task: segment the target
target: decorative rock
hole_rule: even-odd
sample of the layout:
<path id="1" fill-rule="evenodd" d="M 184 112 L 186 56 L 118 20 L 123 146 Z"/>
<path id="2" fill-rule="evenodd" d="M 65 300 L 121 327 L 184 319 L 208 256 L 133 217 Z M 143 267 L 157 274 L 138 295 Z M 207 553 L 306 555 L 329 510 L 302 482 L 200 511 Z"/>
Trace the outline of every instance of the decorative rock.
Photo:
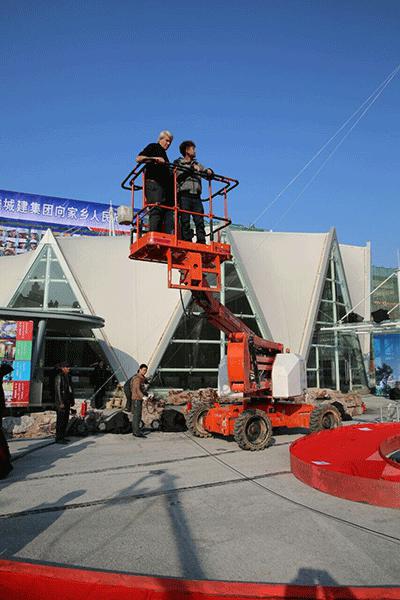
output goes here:
<path id="1" fill-rule="evenodd" d="M 50 435 L 54 435 L 55 431 L 56 414 L 55 411 L 44 411 L 46 412 L 33 413 L 29 415 L 24 415 L 20 417 L 7 417 L 3 418 L 3 428 L 9 437 L 14 437 L 35 438 L 46 437 Z"/>

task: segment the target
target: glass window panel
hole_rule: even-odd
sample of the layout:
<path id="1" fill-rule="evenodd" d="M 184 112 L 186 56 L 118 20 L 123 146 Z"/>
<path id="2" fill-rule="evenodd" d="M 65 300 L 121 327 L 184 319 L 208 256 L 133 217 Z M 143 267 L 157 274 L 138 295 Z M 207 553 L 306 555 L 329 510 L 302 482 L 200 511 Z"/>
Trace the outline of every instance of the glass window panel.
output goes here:
<path id="1" fill-rule="evenodd" d="M 225 266 L 225 287 L 243 288 L 241 287 L 243 287 L 237 274 L 236 269 L 233 263 L 227 263 L 226 261 Z"/>
<path id="2" fill-rule="evenodd" d="M 307 383 L 308 387 L 317 387 L 317 372 L 315 371 L 307 371 Z"/>
<path id="3" fill-rule="evenodd" d="M 334 334 L 333 332 L 316 330 L 314 333 L 313 337 L 312 344 L 319 345 L 326 345 L 333 346 L 335 342 L 334 341 Z"/>
<path id="4" fill-rule="evenodd" d="M 339 302 L 344 303 L 344 298 L 341 285 L 337 283 L 335 283 L 336 295 L 336 300 Z"/>
<path id="5" fill-rule="evenodd" d="M 50 263 L 50 278 L 53 279 L 66 279 L 66 277 L 60 265 L 57 260 L 52 260 Z"/>
<path id="6" fill-rule="evenodd" d="M 326 387 L 334 389 L 336 388 L 335 353 L 334 348 L 324 348 L 320 347 L 322 348 L 318 348 L 319 358 L 319 365 L 320 387 Z"/>
<path id="7" fill-rule="evenodd" d="M 97 360 L 100 353 L 98 342 L 80 341 L 71 339 L 69 340 L 46 340 L 45 349 L 45 364 L 49 367 L 57 365 L 60 361 L 68 361 L 72 367 L 89 367 Z"/>
<path id="8" fill-rule="evenodd" d="M 48 299 L 48 308 L 55 308 L 67 310 L 75 309 L 79 309 L 80 307 L 75 295 L 72 290 L 68 282 L 67 281 L 63 282 L 49 282 Z"/>
<path id="9" fill-rule="evenodd" d="M 154 387 L 178 389 L 191 389 L 193 390 L 208 387 L 217 387 L 218 374 L 215 372 L 190 373 L 186 372 L 162 372 L 158 371 L 152 379 L 152 386 Z"/>
<path id="10" fill-rule="evenodd" d="M 327 280 L 325 282 L 322 298 L 326 300 L 331 300 L 333 299 L 332 288 L 332 282 Z"/>
<path id="11" fill-rule="evenodd" d="M 316 366 L 316 349 L 315 347 L 311 347 L 307 363 L 307 368 L 315 368 Z"/>
<path id="12" fill-rule="evenodd" d="M 226 290 L 225 295 L 225 305 L 235 314 L 253 314 L 251 307 L 244 291 L 240 290 Z"/>
<path id="13" fill-rule="evenodd" d="M 321 301 L 321 302 L 317 318 L 318 323 L 319 322 L 332 323 L 334 322 L 333 311 L 333 303 L 324 301 Z"/>
<path id="14" fill-rule="evenodd" d="M 344 305 L 337 304 L 337 317 L 339 321 L 345 315 L 347 311 Z"/>
<path id="15" fill-rule="evenodd" d="M 334 261 L 332 260 L 330 260 L 327 276 L 328 277 L 333 280 L 334 280 L 335 276 Z"/>
<path id="16" fill-rule="evenodd" d="M 193 314 L 187 317 L 183 316 L 178 325 L 174 334 L 174 339 L 201 339 L 220 340 L 220 333 L 218 329 L 210 324 L 204 316 Z"/>
<path id="17" fill-rule="evenodd" d="M 34 264 L 31 270 L 28 275 L 27 279 L 35 280 L 36 279 L 44 279 L 46 275 L 46 265 L 47 263 L 46 259 L 41 259 L 34 263 Z"/>
<path id="18" fill-rule="evenodd" d="M 52 321 L 51 318 L 48 322 L 47 331 L 47 335 L 50 337 L 69 337 L 67 338 L 85 337 L 94 338 L 94 334 L 92 330 L 88 328 L 83 327 L 78 329 L 74 328 L 72 332 L 64 330 L 65 331 L 55 330 L 52 329 Z"/>
<path id="19" fill-rule="evenodd" d="M 187 343 L 183 344 L 179 343 L 170 343 L 160 363 L 160 367 L 165 368 L 205 368 L 210 367 L 214 368 L 218 367 L 220 356 L 220 349 L 219 344 L 205 344 Z"/>
<path id="20" fill-rule="evenodd" d="M 44 294 L 44 283 L 37 281 L 26 281 L 22 286 L 19 293 L 15 299 L 10 305 L 10 307 L 17 308 L 43 308 Z"/>

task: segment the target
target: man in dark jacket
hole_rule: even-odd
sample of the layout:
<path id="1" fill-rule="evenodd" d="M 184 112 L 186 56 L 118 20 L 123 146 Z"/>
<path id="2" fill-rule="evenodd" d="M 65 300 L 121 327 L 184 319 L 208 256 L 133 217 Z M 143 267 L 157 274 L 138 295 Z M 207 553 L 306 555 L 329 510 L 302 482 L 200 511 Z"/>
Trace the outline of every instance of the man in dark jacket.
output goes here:
<path id="1" fill-rule="evenodd" d="M 0 479 L 5 478 L 12 469 L 11 457 L 9 449 L 2 427 L 2 420 L 5 410 L 5 396 L 3 388 L 3 377 L 7 375 L 13 371 L 13 367 L 7 363 L 2 363 L 0 366 Z"/>
<path id="2" fill-rule="evenodd" d="M 165 130 L 160 132 L 158 142 L 149 144 L 142 150 L 136 158 L 136 162 L 140 164 L 146 164 L 145 173 L 145 197 L 148 204 L 157 204 L 172 207 L 174 203 L 172 179 L 171 173 L 168 166 L 169 160 L 166 151 L 172 143 L 173 137 L 170 131 Z M 173 233 L 174 223 L 174 214 L 173 210 L 165 209 L 158 206 L 154 206 L 150 209 L 149 220 L 150 231 L 156 231 L 161 232 L 164 225 L 165 233 L 169 234 Z"/>
<path id="3" fill-rule="evenodd" d="M 56 423 L 56 443 L 68 443 L 68 441 L 65 437 L 66 430 L 68 425 L 70 409 L 75 403 L 72 382 L 70 374 L 70 365 L 66 362 L 61 362 L 58 367 L 58 372 L 55 378 L 54 387 L 55 404 L 57 416 Z"/>
<path id="4" fill-rule="evenodd" d="M 142 403 L 145 396 L 148 384 L 148 380 L 145 378 L 148 369 L 147 365 L 141 364 L 136 375 L 132 377 L 131 382 L 132 413 L 132 432 L 135 437 L 143 438 L 147 437 L 140 431 L 140 423 L 142 415 Z"/>
<path id="5" fill-rule="evenodd" d="M 190 140 L 186 140 L 180 144 L 179 149 L 183 157 L 174 161 L 174 164 L 186 169 L 177 172 L 178 201 L 181 209 L 200 214 L 192 214 L 193 219 L 196 231 L 196 239 L 197 243 L 206 244 L 203 212 L 204 212 L 201 198 L 202 186 L 201 175 L 211 178 L 214 172 L 210 169 L 205 167 L 196 160 L 196 147 L 194 142 Z M 190 219 L 191 215 L 188 213 L 180 213 L 180 219 L 182 240 L 191 241 L 193 233 L 190 226 Z"/>

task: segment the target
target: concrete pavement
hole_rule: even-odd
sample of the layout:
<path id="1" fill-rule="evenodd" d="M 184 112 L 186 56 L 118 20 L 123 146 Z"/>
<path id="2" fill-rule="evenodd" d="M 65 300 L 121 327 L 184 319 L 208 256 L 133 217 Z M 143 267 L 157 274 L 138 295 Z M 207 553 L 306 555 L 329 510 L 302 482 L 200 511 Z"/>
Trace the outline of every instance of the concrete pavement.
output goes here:
<path id="1" fill-rule="evenodd" d="M 145 441 L 122 435 L 102 435 L 77 439 L 67 446 L 26 441 L 11 442 L 11 452 L 22 451 L 10 477 L 0 483 L 0 558 L 13 558 L 143 574 L 204 579 L 334 585 L 398 585 L 400 581 L 399 553 L 400 541 L 399 511 L 356 503 L 328 496 L 302 484 L 290 473 L 289 444 L 300 436 L 286 433 L 275 436 L 273 445 L 261 453 L 242 452 L 235 443 L 222 438 L 198 439 L 184 433 L 152 432 Z M 376 419 L 376 408 L 361 419 Z M 36 445 L 35 451 L 29 452 L 29 444 Z"/>

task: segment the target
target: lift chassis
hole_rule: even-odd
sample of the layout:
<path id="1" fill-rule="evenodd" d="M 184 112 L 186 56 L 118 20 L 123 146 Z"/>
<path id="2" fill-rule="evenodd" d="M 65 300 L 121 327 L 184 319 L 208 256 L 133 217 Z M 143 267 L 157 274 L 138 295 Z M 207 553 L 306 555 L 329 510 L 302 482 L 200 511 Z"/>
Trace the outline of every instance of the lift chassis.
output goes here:
<path id="1" fill-rule="evenodd" d="M 227 363 L 228 377 L 231 391 L 241 396 L 236 402 L 189 405 L 186 419 L 188 428 L 197 437 L 210 437 L 213 433 L 225 436 L 232 436 L 242 449 L 254 451 L 266 448 L 271 442 L 273 428 L 281 427 L 294 428 L 306 428 L 316 432 L 321 429 L 337 427 L 340 423 L 340 413 L 336 407 L 329 405 L 318 407 L 304 402 L 304 394 L 306 383 L 304 361 L 300 356 L 284 351 L 283 345 L 260 338 L 248 326 L 217 300 L 211 292 L 192 291 L 193 299 L 203 310 L 209 322 L 228 336 L 227 353 Z"/>

